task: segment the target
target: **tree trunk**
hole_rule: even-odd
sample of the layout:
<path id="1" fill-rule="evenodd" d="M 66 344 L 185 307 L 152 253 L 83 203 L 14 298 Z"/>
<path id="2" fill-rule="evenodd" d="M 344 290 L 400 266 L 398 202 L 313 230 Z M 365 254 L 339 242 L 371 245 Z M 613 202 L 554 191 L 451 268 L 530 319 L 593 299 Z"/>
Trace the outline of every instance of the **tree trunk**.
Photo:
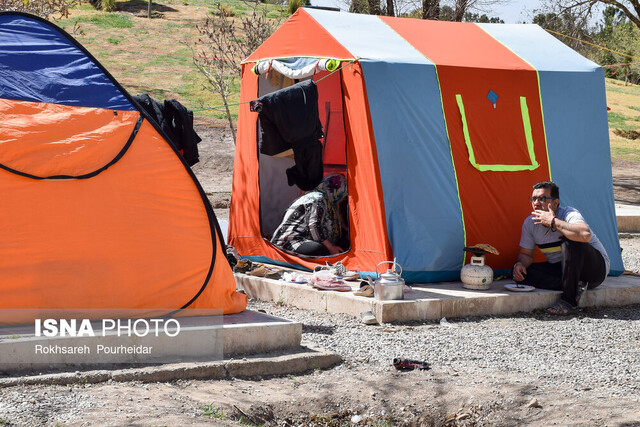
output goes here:
<path id="1" fill-rule="evenodd" d="M 439 17 L 440 9 L 439 4 L 439 0 L 423 0 L 422 19 L 433 19 L 437 20 Z"/>
<path id="2" fill-rule="evenodd" d="M 469 1 L 470 0 L 456 0 L 455 2 L 454 17 L 454 21 L 459 22 L 461 22 L 468 7 Z"/>
<path id="3" fill-rule="evenodd" d="M 231 131 L 234 144 L 234 147 L 236 144 L 236 133 L 234 128 L 232 116 L 228 105 L 227 98 L 224 94 L 221 94 L 223 99 L 222 99 L 224 104 L 229 124 L 229 127 Z"/>
<path id="4" fill-rule="evenodd" d="M 148 18 L 151 19 L 152 15 L 152 0 L 148 0 Z"/>
<path id="5" fill-rule="evenodd" d="M 369 14 L 372 15 L 380 15 L 380 7 L 379 0 L 368 0 L 369 8 Z"/>
<path id="6" fill-rule="evenodd" d="M 386 1 L 387 7 L 387 16 L 395 16 L 394 3 L 394 1 L 392 0 L 388 0 Z"/>

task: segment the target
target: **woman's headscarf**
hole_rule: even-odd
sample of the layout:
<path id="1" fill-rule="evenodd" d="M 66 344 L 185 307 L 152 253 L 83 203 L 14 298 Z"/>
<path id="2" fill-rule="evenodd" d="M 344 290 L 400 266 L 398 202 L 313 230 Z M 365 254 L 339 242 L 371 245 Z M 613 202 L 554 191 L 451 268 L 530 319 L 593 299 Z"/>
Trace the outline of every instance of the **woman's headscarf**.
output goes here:
<path id="1" fill-rule="evenodd" d="M 329 219 L 332 225 L 332 231 L 334 236 L 340 236 L 343 224 L 339 209 L 339 205 L 343 199 L 347 196 L 347 180 L 343 175 L 339 174 L 327 175 L 315 189 L 323 193 L 327 202 L 327 208 Z"/>

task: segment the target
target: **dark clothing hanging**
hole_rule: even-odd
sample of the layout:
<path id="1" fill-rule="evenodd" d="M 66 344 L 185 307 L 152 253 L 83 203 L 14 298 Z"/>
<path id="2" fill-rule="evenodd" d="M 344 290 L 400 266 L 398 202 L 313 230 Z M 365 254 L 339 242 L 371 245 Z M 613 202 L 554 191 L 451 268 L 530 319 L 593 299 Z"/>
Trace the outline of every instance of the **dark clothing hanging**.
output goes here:
<path id="1" fill-rule="evenodd" d="M 306 144 L 299 143 L 297 148 L 294 148 L 294 155 L 295 165 L 286 170 L 287 180 L 289 186 L 297 185 L 302 191 L 309 191 L 314 189 L 323 179 L 323 147 L 319 140 L 312 139 L 308 139 Z"/>
<path id="2" fill-rule="evenodd" d="M 292 148 L 294 152 L 295 166 L 287 170 L 287 175 L 289 186 L 296 185 L 301 189 L 307 191 L 313 189 L 321 182 L 323 175 L 322 152 L 322 145 L 319 140 L 324 136 L 318 110 L 318 93 L 316 84 L 311 79 L 299 83 L 263 96 L 250 102 L 250 110 L 259 113 L 260 129 L 260 152 L 267 155 L 275 155 Z"/>
<path id="3" fill-rule="evenodd" d="M 179 150 L 189 166 L 192 166 L 199 161 L 199 155 L 197 145 L 201 140 L 193 128 L 193 112 L 189 110 L 176 100 L 164 100 L 163 104 L 151 98 L 148 94 L 141 94 L 134 97 L 134 98 L 156 123 L 168 137 L 170 142 Z"/>

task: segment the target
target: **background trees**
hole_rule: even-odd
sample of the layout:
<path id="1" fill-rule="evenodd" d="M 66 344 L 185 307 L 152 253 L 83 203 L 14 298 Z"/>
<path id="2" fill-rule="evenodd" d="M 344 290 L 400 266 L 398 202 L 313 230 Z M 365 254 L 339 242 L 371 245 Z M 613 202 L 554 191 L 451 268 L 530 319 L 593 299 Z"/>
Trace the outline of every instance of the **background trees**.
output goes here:
<path id="1" fill-rule="evenodd" d="M 550 0 L 550 5 L 562 11 L 570 11 L 573 15 L 581 17 L 591 17 L 598 13 L 604 8 L 612 7 L 623 13 L 629 21 L 631 21 L 635 26 L 640 27 L 640 0 Z"/>
<path id="2" fill-rule="evenodd" d="M 22 0 L 0 0 L 0 11 L 8 10 L 13 11 L 17 11 L 31 13 L 42 17 L 46 19 L 61 19 L 69 16 L 69 10 L 78 4 L 76 0 L 40 0 L 36 1 Z"/>
<path id="3" fill-rule="evenodd" d="M 607 77 L 611 77 L 630 83 L 640 84 L 640 29 L 634 20 L 630 19 L 628 13 L 632 12 L 631 8 L 622 9 L 619 1 L 611 0 L 612 4 L 604 8 L 600 7 L 605 2 L 592 0 L 579 2 L 575 1 L 552 0 L 546 4 L 550 11 L 539 13 L 534 17 L 533 22 L 548 30 L 557 38 L 586 57 L 603 66 Z M 624 2 L 629 4 L 636 3 L 633 10 L 640 9 L 640 5 L 637 0 Z"/>

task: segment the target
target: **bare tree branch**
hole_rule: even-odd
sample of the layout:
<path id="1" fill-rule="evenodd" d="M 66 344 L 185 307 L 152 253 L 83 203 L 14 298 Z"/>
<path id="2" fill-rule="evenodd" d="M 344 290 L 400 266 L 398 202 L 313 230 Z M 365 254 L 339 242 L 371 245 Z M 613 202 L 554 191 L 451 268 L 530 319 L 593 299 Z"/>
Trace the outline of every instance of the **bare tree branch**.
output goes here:
<path id="1" fill-rule="evenodd" d="M 217 14 L 213 17 L 206 20 L 204 24 L 195 26 L 200 35 L 195 45 L 191 47 L 193 55 L 193 61 L 198 70 L 205 76 L 215 91 L 222 99 L 231 132 L 235 142 L 236 135 L 231 112 L 229 106 L 229 101 L 233 84 L 240 75 L 241 61 L 248 56 L 256 49 L 270 36 L 280 23 L 280 19 L 268 19 L 266 8 L 260 8 L 260 4 L 257 0 L 253 5 L 252 13 L 239 19 L 233 17 L 231 12 L 221 4 L 217 4 Z"/>
<path id="2" fill-rule="evenodd" d="M 615 0 L 554 0 L 551 3 L 557 6 L 561 13 L 570 11 L 576 15 L 584 16 L 586 19 L 593 14 L 594 8 L 599 5 L 607 5 L 615 7 L 623 12 L 631 22 L 640 28 L 640 0 L 627 0 L 623 1 Z"/>

